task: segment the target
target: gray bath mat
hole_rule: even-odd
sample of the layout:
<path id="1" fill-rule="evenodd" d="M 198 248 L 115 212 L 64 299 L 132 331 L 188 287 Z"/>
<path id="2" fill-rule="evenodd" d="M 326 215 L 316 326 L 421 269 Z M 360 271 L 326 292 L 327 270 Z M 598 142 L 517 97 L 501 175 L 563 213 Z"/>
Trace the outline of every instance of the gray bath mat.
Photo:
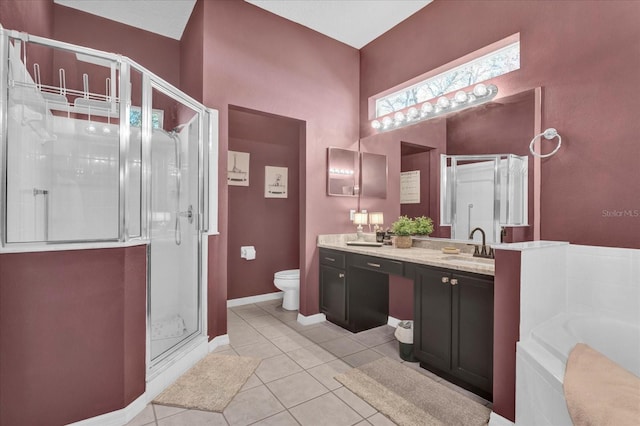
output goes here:
<path id="1" fill-rule="evenodd" d="M 465 425 L 463 426 L 487 425 L 491 411 L 486 407 L 469 399 L 410 368 L 387 358 L 379 359 L 334 377 L 350 390 L 399 425 L 405 426 Z"/>
<path id="2" fill-rule="evenodd" d="M 152 403 L 186 408 L 217 412 L 222 412 L 229 403 L 246 382 L 260 362 L 260 359 L 244 357 L 210 354 L 195 365 L 158 396 Z"/>

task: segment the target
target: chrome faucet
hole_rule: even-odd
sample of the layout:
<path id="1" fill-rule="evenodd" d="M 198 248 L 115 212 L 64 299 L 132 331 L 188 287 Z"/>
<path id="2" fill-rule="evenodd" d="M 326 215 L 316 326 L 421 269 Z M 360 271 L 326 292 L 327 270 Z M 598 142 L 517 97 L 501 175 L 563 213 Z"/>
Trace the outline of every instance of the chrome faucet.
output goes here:
<path id="1" fill-rule="evenodd" d="M 483 229 L 479 227 L 472 229 L 468 239 L 473 239 L 473 236 L 476 231 L 480 231 L 482 236 L 482 244 L 481 249 L 478 245 L 474 245 L 475 249 L 473 255 L 473 257 L 489 258 L 494 259 L 494 252 L 492 248 L 486 246 L 486 235 Z"/>

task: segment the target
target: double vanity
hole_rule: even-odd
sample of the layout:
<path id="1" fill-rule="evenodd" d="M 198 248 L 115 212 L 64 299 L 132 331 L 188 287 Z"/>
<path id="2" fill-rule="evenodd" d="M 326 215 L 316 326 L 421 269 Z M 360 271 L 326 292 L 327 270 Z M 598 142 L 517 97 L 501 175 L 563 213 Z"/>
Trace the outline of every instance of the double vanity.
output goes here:
<path id="1" fill-rule="evenodd" d="M 330 321 L 354 333 L 387 324 L 389 315 L 389 276 L 399 276 L 413 280 L 414 286 L 414 354 L 422 367 L 487 399 L 492 400 L 493 352 L 493 286 L 494 260 L 473 257 L 470 253 L 444 254 L 441 248 L 449 243 L 430 240 L 415 242 L 411 249 L 401 249 L 390 246 L 372 247 L 347 245 L 346 241 L 353 238 L 349 235 L 322 235 L 318 237 L 320 281 L 320 309 Z M 461 245 L 463 251 L 470 250 L 467 246 Z"/>

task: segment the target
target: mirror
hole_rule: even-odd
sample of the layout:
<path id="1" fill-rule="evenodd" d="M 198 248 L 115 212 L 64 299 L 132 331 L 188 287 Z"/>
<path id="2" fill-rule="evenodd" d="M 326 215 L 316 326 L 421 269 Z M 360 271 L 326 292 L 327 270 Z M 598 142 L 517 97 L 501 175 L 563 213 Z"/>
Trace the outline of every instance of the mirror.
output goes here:
<path id="1" fill-rule="evenodd" d="M 528 145 L 537 128 L 536 117 L 540 118 L 540 88 L 536 88 L 494 99 L 486 104 L 440 118 L 424 121 L 387 132 L 375 133 L 361 139 L 361 151 L 366 151 L 386 154 L 389 160 L 389 192 L 385 206 L 376 205 L 376 209 L 381 210 L 391 217 L 401 214 L 412 216 L 426 215 L 434 220 L 435 228 L 432 237 L 451 238 L 451 228 L 447 225 L 442 225 L 440 199 L 441 184 L 440 179 L 440 155 L 480 155 L 511 154 L 528 157 Z M 400 173 L 419 171 L 419 189 L 414 183 L 413 192 L 419 191 L 419 203 L 415 195 L 409 202 L 401 203 L 400 191 L 401 185 Z M 519 241 L 533 240 L 534 229 L 525 222 L 507 230 Z M 527 179 L 527 218 L 533 218 L 533 191 L 534 180 L 531 171 Z"/>
<path id="2" fill-rule="evenodd" d="M 366 152 L 360 153 L 361 163 L 361 196 L 369 198 L 378 198 L 385 199 L 387 196 L 387 179 L 388 175 L 387 162 L 387 157 L 384 155 Z"/>
<path id="3" fill-rule="evenodd" d="M 358 175 L 358 152 L 334 147 L 328 147 L 327 170 L 327 194 L 333 196 L 357 196 L 359 192 L 359 188 L 357 183 Z"/>

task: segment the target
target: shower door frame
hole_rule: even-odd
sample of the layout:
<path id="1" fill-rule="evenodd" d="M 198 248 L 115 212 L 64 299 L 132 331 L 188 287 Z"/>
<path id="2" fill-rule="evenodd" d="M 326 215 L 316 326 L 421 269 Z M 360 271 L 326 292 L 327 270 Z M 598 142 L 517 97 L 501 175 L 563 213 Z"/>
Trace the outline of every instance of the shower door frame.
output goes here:
<path id="1" fill-rule="evenodd" d="M 147 249 L 147 267 L 146 352 L 147 380 L 153 379 L 184 354 L 192 348 L 192 343 L 200 336 L 206 337 L 206 310 L 204 304 L 206 290 L 203 285 L 206 266 L 203 256 L 203 240 L 206 236 L 209 226 L 209 143 L 211 119 L 210 112 L 204 106 L 166 82 L 161 78 L 134 63 L 133 67 L 142 72 L 142 128 L 141 207 L 141 233 L 148 242 Z M 197 269 L 195 273 L 197 281 L 197 302 L 198 328 L 176 345 L 154 358 L 151 353 L 151 322 L 152 270 L 150 250 L 152 245 L 151 226 L 152 213 L 151 194 L 152 177 L 151 172 L 152 114 L 152 101 L 153 89 L 173 99 L 192 109 L 198 116 L 198 189 L 198 208 L 194 213 L 198 238 L 197 247 Z"/>

